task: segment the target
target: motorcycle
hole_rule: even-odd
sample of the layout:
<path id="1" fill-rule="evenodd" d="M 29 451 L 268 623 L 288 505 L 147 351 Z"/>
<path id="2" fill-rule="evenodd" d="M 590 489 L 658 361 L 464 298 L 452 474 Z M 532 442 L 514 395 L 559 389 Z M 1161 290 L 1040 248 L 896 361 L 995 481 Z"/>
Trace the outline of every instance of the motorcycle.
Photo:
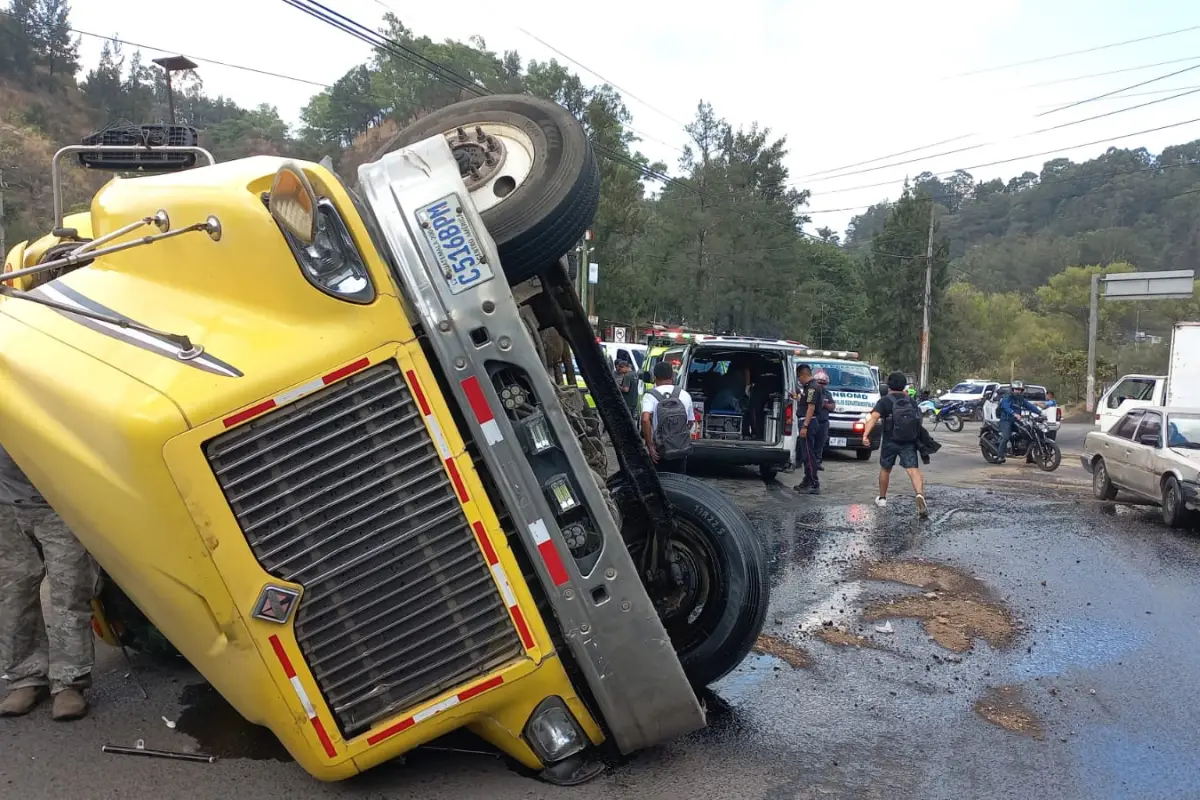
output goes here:
<path id="1" fill-rule="evenodd" d="M 1004 457 L 1026 457 L 1026 463 L 1036 464 L 1039 469 L 1048 472 L 1056 470 L 1061 462 L 1061 451 L 1057 443 L 1047 437 L 1048 428 L 1043 418 L 1021 415 L 1014 419 L 1013 431 Z M 1000 429 L 997 423 L 985 422 L 981 428 L 979 438 L 981 453 L 988 463 L 996 464 L 1001 462 L 1002 458 L 999 451 L 1000 439 Z"/>
<path id="2" fill-rule="evenodd" d="M 963 402 L 950 402 L 936 409 L 933 418 L 935 429 L 943 423 L 950 432 L 960 432 L 964 426 L 964 417 L 970 417 L 972 412 Z"/>

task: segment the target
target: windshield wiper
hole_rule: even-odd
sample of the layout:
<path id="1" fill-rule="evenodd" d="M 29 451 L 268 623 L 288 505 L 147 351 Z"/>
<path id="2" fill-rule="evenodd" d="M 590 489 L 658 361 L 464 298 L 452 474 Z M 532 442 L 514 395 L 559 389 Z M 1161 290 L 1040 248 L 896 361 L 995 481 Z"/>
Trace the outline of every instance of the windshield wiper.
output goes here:
<path id="1" fill-rule="evenodd" d="M 159 330 L 124 318 L 112 316 L 55 301 L 36 295 L 0 284 L 0 295 L 45 306 L 53 309 L 155 336 L 176 345 L 180 348 L 179 358 L 186 360 L 199 356 L 203 351 L 203 347 L 192 342 L 188 336 Z"/>

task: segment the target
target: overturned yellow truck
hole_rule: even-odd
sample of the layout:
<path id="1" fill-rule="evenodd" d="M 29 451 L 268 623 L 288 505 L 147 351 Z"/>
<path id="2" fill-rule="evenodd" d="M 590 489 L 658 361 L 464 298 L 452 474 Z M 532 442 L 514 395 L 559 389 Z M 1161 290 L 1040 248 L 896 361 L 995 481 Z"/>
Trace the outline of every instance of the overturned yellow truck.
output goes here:
<path id="1" fill-rule="evenodd" d="M 62 150 L 55 158 L 56 219 L 53 234 L 8 252 L 0 286 L 0 442 L 103 566 L 110 592 L 101 633 L 156 628 L 249 720 L 269 727 L 307 771 L 325 781 L 346 778 L 457 728 L 468 728 L 553 783 L 575 783 L 597 774 L 604 747 L 626 753 L 677 737 L 706 724 L 695 690 L 732 670 L 747 654 L 762 627 L 768 593 L 764 556 L 748 521 L 726 497 L 692 478 L 656 474 L 563 269 L 562 257 L 593 221 L 600 182 L 593 152 L 578 123 L 562 107 L 526 97 L 479 98 L 432 113 L 399 134 L 348 186 L 325 165 L 263 157 L 218 164 L 195 145 L 129 146 L 96 140 Z M 551 327 L 568 339 L 604 422 L 620 467 L 610 476 L 592 471 L 537 351 L 536 330 Z M 120 173 L 93 198 L 89 211 L 64 218 L 57 190 L 60 161 L 68 157 Z"/>

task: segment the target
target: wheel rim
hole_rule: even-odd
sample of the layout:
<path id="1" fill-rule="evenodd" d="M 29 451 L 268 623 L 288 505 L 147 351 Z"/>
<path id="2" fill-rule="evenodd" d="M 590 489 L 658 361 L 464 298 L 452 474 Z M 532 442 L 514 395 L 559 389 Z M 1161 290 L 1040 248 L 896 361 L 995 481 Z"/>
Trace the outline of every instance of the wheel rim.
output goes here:
<path id="1" fill-rule="evenodd" d="M 722 613 L 722 604 L 718 588 L 726 584 L 719 559 L 712 545 L 693 523 L 681 516 L 676 516 L 677 535 L 669 542 L 673 560 L 671 568 L 681 587 L 662 600 L 661 619 L 677 651 L 682 654 L 697 643 L 705 641 L 711 634 Z"/>
<path id="2" fill-rule="evenodd" d="M 1164 502 L 1164 506 L 1168 517 L 1172 518 L 1176 515 L 1177 503 L 1173 484 L 1168 483 L 1165 493 Z"/>
<path id="3" fill-rule="evenodd" d="M 530 177 L 535 157 L 535 149 L 531 138 L 517 127 L 504 123 L 485 122 L 470 126 L 459 127 L 443 134 L 458 164 L 460 173 L 478 211 L 483 212 L 500 204 L 513 195 Z"/>
<path id="4" fill-rule="evenodd" d="M 1103 462 L 1099 462 L 1094 469 L 1093 479 L 1094 489 L 1097 494 L 1102 494 L 1106 491 L 1107 480 L 1106 469 Z"/>

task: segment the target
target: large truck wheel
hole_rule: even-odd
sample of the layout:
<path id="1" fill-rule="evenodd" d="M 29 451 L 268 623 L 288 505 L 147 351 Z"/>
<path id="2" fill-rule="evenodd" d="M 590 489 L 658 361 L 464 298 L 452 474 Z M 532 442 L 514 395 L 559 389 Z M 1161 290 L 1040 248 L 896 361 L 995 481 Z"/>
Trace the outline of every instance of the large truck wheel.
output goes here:
<path id="1" fill-rule="evenodd" d="M 497 246 L 504 273 L 510 284 L 520 283 L 537 274 L 573 249 L 593 222 L 599 204 L 600 174 L 591 145 L 581 125 L 566 109 L 554 103 L 526 95 L 493 95 L 459 102 L 429 114 L 403 129 L 376 152 L 374 158 L 439 134 L 445 136 L 472 199 Z"/>
<path id="2" fill-rule="evenodd" d="M 726 496 L 696 478 L 672 473 L 659 473 L 659 480 L 676 516 L 678 535 L 670 541 L 678 584 L 667 597 L 653 597 L 688 678 L 696 688 L 709 685 L 735 669 L 749 653 L 762 630 L 770 598 L 766 558 L 754 528 L 739 508 Z M 636 532 L 627 532 L 634 561 L 640 564 L 646 540 Z M 609 482 L 618 503 L 622 503 L 622 479 L 618 476 Z M 624 514 L 626 521 L 637 515 Z"/>

